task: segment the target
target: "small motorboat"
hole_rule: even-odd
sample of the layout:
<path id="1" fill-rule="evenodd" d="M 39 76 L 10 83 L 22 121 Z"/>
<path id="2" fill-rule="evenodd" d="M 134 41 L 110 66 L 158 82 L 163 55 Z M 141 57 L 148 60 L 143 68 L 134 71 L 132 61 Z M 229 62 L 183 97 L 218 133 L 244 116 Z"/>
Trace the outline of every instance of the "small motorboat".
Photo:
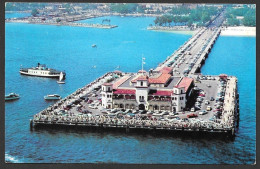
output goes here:
<path id="1" fill-rule="evenodd" d="M 20 98 L 21 97 L 17 94 L 15 93 L 11 93 L 7 95 L 5 95 L 5 101 L 15 100 Z"/>
<path id="2" fill-rule="evenodd" d="M 59 81 L 56 82 L 59 84 L 65 84 L 65 81 L 63 81 L 64 76 L 62 72 L 61 72 L 59 77 Z"/>
<path id="3" fill-rule="evenodd" d="M 44 99 L 47 100 L 57 100 L 62 99 L 60 98 L 62 97 L 57 94 L 52 94 L 44 96 Z"/>
<path id="4" fill-rule="evenodd" d="M 96 44 L 92 44 L 92 47 L 95 48 L 98 46 Z"/>

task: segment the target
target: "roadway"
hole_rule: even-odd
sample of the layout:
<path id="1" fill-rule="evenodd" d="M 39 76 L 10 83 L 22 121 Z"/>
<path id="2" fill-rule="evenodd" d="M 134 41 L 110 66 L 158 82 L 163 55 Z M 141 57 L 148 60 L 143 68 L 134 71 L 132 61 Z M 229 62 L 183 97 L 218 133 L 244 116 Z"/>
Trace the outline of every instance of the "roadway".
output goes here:
<path id="1" fill-rule="evenodd" d="M 205 55 L 210 52 L 209 51 L 215 42 L 220 32 L 220 27 L 223 22 L 224 18 L 224 13 L 226 12 L 222 12 L 219 16 L 216 17 L 208 27 L 204 28 L 201 29 L 182 46 L 174 53 L 162 64 L 157 68 L 157 69 L 161 67 L 168 66 L 174 67 L 173 68 L 173 76 L 182 76 L 193 75 L 197 68 L 201 66 L 201 62 L 205 59 Z"/>

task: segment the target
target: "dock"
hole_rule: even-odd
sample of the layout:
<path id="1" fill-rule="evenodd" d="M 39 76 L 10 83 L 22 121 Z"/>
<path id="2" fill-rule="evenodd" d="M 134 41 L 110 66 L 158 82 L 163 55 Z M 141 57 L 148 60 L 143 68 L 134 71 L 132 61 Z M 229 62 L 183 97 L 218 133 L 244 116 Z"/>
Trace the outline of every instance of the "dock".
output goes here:
<path id="1" fill-rule="evenodd" d="M 178 112 L 173 118 L 169 118 L 169 115 L 150 115 L 139 113 L 133 110 L 121 108 L 108 109 L 101 107 L 102 85 L 106 83 L 116 82 L 118 77 L 126 77 L 125 82 L 133 73 L 117 72 L 109 72 L 87 85 L 75 91 L 75 92 L 38 113 L 30 121 L 31 129 L 39 127 L 83 128 L 107 130 L 122 130 L 128 132 L 134 131 L 135 132 L 139 131 L 166 132 L 174 133 L 178 132 L 183 133 L 202 133 L 207 134 L 214 133 L 234 137 L 239 123 L 239 95 L 237 89 L 237 77 L 222 74 L 218 76 L 202 75 L 199 72 L 201 67 L 218 37 L 221 31 L 220 27 L 223 21 L 223 13 L 216 17 L 214 23 L 206 27 L 198 30 L 196 34 L 187 41 L 177 50 L 155 69 L 157 71 L 165 67 L 173 67 L 173 77 L 186 77 L 193 78 L 195 82 L 195 87 L 191 90 L 195 93 L 204 92 L 203 96 L 206 101 L 201 104 L 201 110 L 205 110 L 211 107 L 207 114 L 200 115 L 197 111 L 193 113 L 197 113 L 199 117 L 193 118 L 186 118 L 188 114 L 192 113 L 189 107 L 184 111 Z M 94 103 L 99 106 L 92 106 L 91 103 Z M 126 99 L 124 95 L 122 102 Z M 132 101 L 130 96 L 129 101 Z M 118 112 L 113 114 L 113 111 Z"/>

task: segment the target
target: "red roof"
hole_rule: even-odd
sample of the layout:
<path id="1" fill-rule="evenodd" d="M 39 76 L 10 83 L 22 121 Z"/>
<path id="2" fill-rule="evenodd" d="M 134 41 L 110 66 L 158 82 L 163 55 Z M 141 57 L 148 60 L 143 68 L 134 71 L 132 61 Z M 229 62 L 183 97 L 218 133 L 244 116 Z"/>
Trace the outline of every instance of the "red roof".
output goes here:
<path id="1" fill-rule="evenodd" d="M 185 88 L 185 92 L 186 92 L 188 88 L 189 88 L 193 81 L 193 79 L 191 78 L 186 77 L 182 78 L 182 79 L 177 86 L 174 87 L 179 88 L 185 87 L 183 88 Z"/>
<path id="2" fill-rule="evenodd" d="M 111 83 L 105 83 L 102 85 L 107 86 L 111 86 L 113 84 Z"/>
<path id="3" fill-rule="evenodd" d="M 130 89 L 115 89 L 117 90 L 113 91 L 113 94 L 135 94 L 136 90 Z"/>
<path id="4" fill-rule="evenodd" d="M 146 73 L 146 71 L 144 70 L 139 70 L 138 73 Z"/>
<path id="5" fill-rule="evenodd" d="M 146 80 L 148 79 L 148 76 L 144 75 L 138 75 L 131 80 L 132 83 L 136 83 L 137 80 Z M 145 79 L 146 77 L 147 79 Z M 140 78 L 141 79 L 139 79 L 139 78 Z"/>
<path id="6" fill-rule="evenodd" d="M 149 78 L 149 83 L 164 84 L 170 79 L 171 75 L 170 74 L 166 74 L 162 73 L 159 77 L 155 78 Z"/>
<path id="7" fill-rule="evenodd" d="M 139 76 L 136 80 L 135 78 L 136 81 L 141 80 L 148 80 L 148 76 L 144 75 L 141 75 L 143 76 Z"/>
<path id="8" fill-rule="evenodd" d="M 168 74 L 172 72 L 173 68 L 171 67 L 164 67 L 159 70 L 159 71 L 163 73 Z"/>
<path id="9" fill-rule="evenodd" d="M 170 95 L 174 92 L 172 91 L 166 91 L 160 90 L 156 90 L 153 94 L 150 90 L 149 95 L 165 96 L 172 96 Z"/>
<path id="10" fill-rule="evenodd" d="M 117 70 L 115 70 L 114 73 L 123 73 L 121 71 Z"/>
<path id="11" fill-rule="evenodd" d="M 220 74 L 219 77 L 222 78 L 226 78 L 229 77 L 225 74 Z"/>

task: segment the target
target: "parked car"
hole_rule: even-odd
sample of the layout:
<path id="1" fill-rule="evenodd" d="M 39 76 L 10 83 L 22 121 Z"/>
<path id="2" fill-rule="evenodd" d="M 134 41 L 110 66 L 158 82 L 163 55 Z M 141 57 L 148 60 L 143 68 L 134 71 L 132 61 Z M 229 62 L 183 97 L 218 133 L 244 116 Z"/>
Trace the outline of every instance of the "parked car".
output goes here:
<path id="1" fill-rule="evenodd" d="M 199 115 L 203 115 L 207 114 L 207 111 L 205 110 L 203 110 L 199 112 Z"/>
<path id="2" fill-rule="evenodd" d="M 165 113 L 164 111 L 162 115 L 169 115 L 169 112 L 165 111 Z"/>
<path id="3" fill-rule="evenodd" d="M 194 90 L 201 90 L 197 87 L 194 87 Z"/>
<path id="4" fill-rule="evenodd" d="M 210 101 L 214 101 L 214 97 L 212 97 L 211 96 Z"/>
<path id="5" fill-rule="evenodd" d="M 188 115 L 187 114 L 187 118 L 193 118 L 198 117 L 198 115 L 193 113 Z"/>
<path id="6" fill-rule="evenodd" d="M 94 104 L 92 104 L 88 107 L 92 109 L 97 109 L 97 106 Z"/>
<path id="7" fill-rule="evenodd" d="M 195 112 L 195 108 L 193 106 L 190 111 L 193 112 Z"/>
<path id="8" fill-rule="evenodd" d="M 199 96 L 205 97 L 205 94 L 204 93 L 200 93 Z"/>
<path id="9" fill-rule="evenodd" d="M 208 120 L 213 121 L 217 118 L 214 116 L 212 117 Z"/>
<path id="10" fill-rule="evenodd" d="M 94 100 L 88 100 L 87 104 L 91 104 L 93 101 Z"/>
<path id="11" fill-rule="evenodd" d="M 205 110 L 210 111 L 212 109 L 211 106 L 207 106 L 207 109 Z"/>

